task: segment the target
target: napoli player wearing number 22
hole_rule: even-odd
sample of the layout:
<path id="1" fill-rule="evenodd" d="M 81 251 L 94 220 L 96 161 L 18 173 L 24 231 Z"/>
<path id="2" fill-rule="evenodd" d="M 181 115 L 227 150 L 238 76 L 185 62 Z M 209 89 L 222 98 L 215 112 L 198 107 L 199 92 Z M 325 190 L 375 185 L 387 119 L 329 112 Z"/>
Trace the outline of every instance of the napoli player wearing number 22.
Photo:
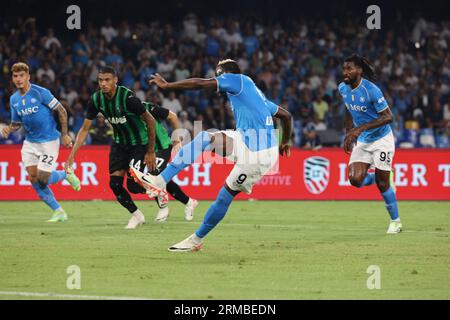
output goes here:
<path id="1" fill-rule="evenodd" d="M 75 190 L 80 190 L 80 182 L 73 172 L 56 171 L 55 167 L 59 152 L 60 136 L 64 146 L 69 147 L 72 143 L 71 139 L 67 133 L 67 114 L 64 108 L 48 89 L 30 83 L 29 66 L 20 62 L 12 65 L 12 80 L 17 90 L 10 98 L 11 116 L 11 124 L 2 130 L 2 135 L 6 138 L 11 132 L 16 131 L 23 127 L 25 136 L 21 152 L 22 160 L 33 188 L 41 199 L 53 210 L 52 217 L 47 221 L 52 222 L 64 221 L 68 219 L 67 214 L 57 202 L 49 186 L 66 179 Z M 58 112 L 61 129 L 61 134 L 57 129 L 56 122 L 53 116 L 53 111 Z"/>

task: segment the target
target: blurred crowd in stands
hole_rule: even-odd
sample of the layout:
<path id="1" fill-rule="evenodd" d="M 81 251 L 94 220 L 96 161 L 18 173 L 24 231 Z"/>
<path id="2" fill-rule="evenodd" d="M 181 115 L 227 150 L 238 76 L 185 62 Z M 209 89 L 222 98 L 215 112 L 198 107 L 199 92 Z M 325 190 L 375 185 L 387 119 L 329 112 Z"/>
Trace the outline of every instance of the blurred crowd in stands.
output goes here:
<path id="1" fill-rule="evenodd" d="M 244 73 L 250 76 L 269 99 L 289 110 L 293 116 L 293 145 L 308 149 L 316 149 L 322 146 L 340 146 L 344 135 L 343 122 L 344 106 L 337 92 L 337 87 L 341 80 L 341 65 L 344 57 L 354 52 L 367 57 L 374 64 L 379 84 L 395 116 L 392 126 L 398 147 L 449 147 L 450 109 L 450 28 L 448 22 L 431 22 L 419 17 L 406 21 L 399 21 L 389 30 L 371 31 L 357 21 L 303 19 L 277 24 L 264 24 L 257 21 L 246 21 L 237 17 L 202 19 L 190 13 L 177 24 L 164 24 L 158 21 L 139 23 L 106 21 L 101 25 L 86 24 L 75 40 L 59 37 L 53 29 L 42 30 L 35 19 L 19 20 L 14 26 L 0 21 L 0 126 L 10 123 L 9 96 L 15 91 L 10 80 L 10 68 L 15 62 L 22 61 L 30 65 L 33 82 L 50 89 L 68 111 L 70 132 L 75 136 L 82 124 L 90 95 L 97 89 L 96 79 L 99 66 L 112 64 L 119 72 L 119 84 L 132 88 L 140 99 L 157 103 L 177 114 L 184 128 L 192 131 L 194 121 L 202 121 L 204 129 L 213 128 L 222 129 L 234 127 L 234 119 L 226 98 L 214 92 L 203 91 L 163 92 L 147 85 L 151 74 L 159 73 L 170 81 L 181 80 L 190 77 L 213 77 L 217 62 L 225 57 L 237 60 Z M 88 144 L 108 144 L 113 136 L 106 119 L 99 118 L 90 133 Z M 23 132 L 19 131 L 6 140 L 0 137 L 0 143 L 20 143 L 23 139 Z"/>

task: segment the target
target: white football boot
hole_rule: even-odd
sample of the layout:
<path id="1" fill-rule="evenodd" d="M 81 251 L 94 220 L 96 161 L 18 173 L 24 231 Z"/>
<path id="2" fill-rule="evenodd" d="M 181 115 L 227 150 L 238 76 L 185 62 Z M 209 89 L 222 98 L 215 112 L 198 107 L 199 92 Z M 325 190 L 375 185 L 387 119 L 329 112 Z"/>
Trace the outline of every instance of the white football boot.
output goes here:
<path id="1" fill-rule="evenodd" d="M 198 201 L 194 199 L 189 199 L 189 202 L 186 204 L 184 212 L 185 216 L 185 220 L 189 221 L 193 220 L 194 215 L 194 211 L 195 209 L 198 205 Z"/>
<path id="2" fill-rule="evenodd" d="M 140 225 L 144 224 L 145 222 L 145 218 L 141 211 L 138 208 L 132 215 L 125 229 L 135 229 Z"/>
<path id="3" fill-rule="evenodd" d="M 169 199 L 167 191 L 163 188 L 157 197 L 157 199 L 159 210 L 155 219 L 155 222 L 161 223 L 166 221 L 169 215 L 169 211 L 168 202 Z"/>
<path id="4" fill-rule="evenodd" d="M 194 233 L 190 236 L 184 240 L 168 248 L 169 251 L 174 252 L 192 252 L 199 251 L 202 247 L 204 243 Z"/>
<path id="5" fill-rule="evenodd" d="M 160 192 L 164 189 L 166 184 L 164 180 L 160 175 L 156 176 L 152 175 L 149 173 L 145 174 L 131 166 L 129 170 L 131 176 L 135 181 L 137 183 L 146 190 L 146 193 L 152 198 L 158 196 Z"/>
<path id="6" fill-rule="evenodd" d="M 399 221 L 392 221 L 392 219 L 389 225 L 388 229 L 386 233 L 389 234 L 397 234 L 401 232 L 402 230 L 402 223 Z"/>

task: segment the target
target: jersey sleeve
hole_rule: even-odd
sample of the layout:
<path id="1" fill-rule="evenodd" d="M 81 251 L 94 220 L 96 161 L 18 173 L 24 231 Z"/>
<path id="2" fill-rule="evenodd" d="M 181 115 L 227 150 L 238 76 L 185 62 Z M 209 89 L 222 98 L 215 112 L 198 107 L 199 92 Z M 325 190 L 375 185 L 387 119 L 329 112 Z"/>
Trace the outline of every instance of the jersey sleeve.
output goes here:
<path id="1" fill-rule="evenodd" d="M 127 98 L 126 105 L 128 110 L 134 113 L 139 116 L 146 112 L 146 108 L 145 107 L 142 103 L 139 98 L 130 93 Z"/>
<path id="2" fill-rule="evenodd" d="M 10 104 L 11 118 L 11 122 L 14 123 L 22 123 L 22 120 L 20 116 L 17 111 L 17 107 L 16 109 L 13 105 L 13 100 L 14 99 L 10 98 Z"/>
<path id="3" fill-rule="evenodd" d="M 92 97 L 89 99 L 88 106 L 86 115 L 86 119 L 90 120 L 94 120 L 97 116 L 99 112 L 97 108 L 95 106 L 93 102 L 93 98 Z"/>
<path id="4" fill-rule="evenodd" d="M 151 114 L 155 119 L 164 120 L 168 118 L 169 114 L 169 110 L 165 108 L 161 107 L 157 105 L 151 105 L 151 109 L 149 110 Z"/>
<path id="5" fill-rule="evenodd" d="M 48 89 L 44 88 L 41 88 L 38 90 L 41 96 L 41 101 L 44 105 L 48 106 L 51 110 L 55 110 L 55 109 L 59 103 L 59 102 Z"/>
<path id="6" fill-rule="evenodd" d="M 274 116 L 278 111 L 278 105 L 277 105 L 271 101 L 270 100 L 266 100 L 266 105 L 268 108 L 271 115 Z"/>
<path id="7" fill-rule="evenodd" d="M 235 74 L 225 73 L 215 78 L 217 82 L 218 90 L 220 92 L 224 92 L 233 94 L 237 94 L 241 92 L 243 84 L 242 74 Z"/>
<path id="8" fill-rule="evenodd" d="M 379 113 L 383 111 L 388 108 L 388 104 L 385 98 L 384 97 L 382 92 L 377 86 L 373 85 L 369 90 L 371 102 L 372 102 L 374 107 L 375 107 L 377 113 Z"/>

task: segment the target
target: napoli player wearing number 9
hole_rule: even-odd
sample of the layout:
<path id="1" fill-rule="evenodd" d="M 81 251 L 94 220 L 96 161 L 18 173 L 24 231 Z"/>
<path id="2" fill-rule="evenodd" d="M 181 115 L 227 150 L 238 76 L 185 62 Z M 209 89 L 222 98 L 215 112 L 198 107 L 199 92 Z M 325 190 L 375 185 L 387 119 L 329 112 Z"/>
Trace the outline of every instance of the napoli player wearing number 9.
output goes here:
<path id="1" fill-rule="evenodd" d="M 391 219 L 387 232 L 389 234 L 401 233 L 402 227 L 399 216 L 392 172 L 392 163 L 395 151 L 395 143 L 393 133 L 389 125 L 393 119 L 389 106 L 380 89 L 374 84 L 375 74 L 373 67 L 366 58 L 356 55 L 351 55 L 344 60 L 343 69 L 344 82 L 339 84 L 338 90 L 344 101 L 346 107 L 345 120 L 345 125 L 347 133 L 344 142 L 344 149 L 346 153 L 351 153 L 348 172 L 350 183 L 357 188 L 376 184 L 384 200 Z M 375 174 L 367 172 L 370 166 L 375 167 Z"/>
<path id="2" fill-rule="evenodd" d="M 3 137 L 7 138 L 10 132 L 16 131 L 23 127 L 25 131 L 25 140 L 21 149 L 22 160 L 28 174 L 31 183 L 38 195 L 53 211 L 52 216 L 48 222 L 67 221 L 67 215 L 58 203 L 48 185 L 56 183 L 66 179 L 75 190 L 80 190 L 80 182 L 73 172 L 56 171 L 55 167 L 59 151 L 60 137 L 64 146 L 69 147 L 73 143 L 67 133 L 67 114 L 64 108 L 52 94 L 45 88 L 30 83 L 29 66 L 20 62 L 12 65 L 12 80 L 17 90 L 10 98 L 11 124 L 2 130 Z M 53 111 L 58 112 L 62 132 L 57 131 Z"/>
<path id="3" fill-rule="evenodd" d="M 219 62 L 216 68 L 216 77 L 209 79 L 194 78 L 170 83 L 166 82 L 160 75 L 156 74 L 150 82 L 164 89 L 211 89 L 219 92 L 226 93 L 232 108 L 236 123 L 236 130 L 228 130 L 211 133 L 203 131 L 194 138 L 194 140 L 182 147 L 174 159 L 159 176 L 145 175 L 133 168 L 129 170 L 141 185 L 151 193 L 163 189 L 165 184 L 182 170 L 192 164 L 201 153 L 206 150 L 213 150 L 236 163 L 226 180 L 215 201 L 207 211 L 202 224 L 196 232 L 184 240 L 170 247 L 168 251 L 195 251 L 200 249 L 203 244 L 202 240 L 224 217 L 234 197 L 242 191 L 250 194 L 253 186 L 278 162 L 278 154 L 289 155 L 289 142 L 291 135 L 291 116 L 288 111 L 276 105 L 267 99 L 248 76 L 243 75 L 237 63 L 233 60 L 228 59 Z M 273 117 L 281 119 L 283 130 L 283 136 L 280 146 L 276 136 L 273 121 Z"/>

